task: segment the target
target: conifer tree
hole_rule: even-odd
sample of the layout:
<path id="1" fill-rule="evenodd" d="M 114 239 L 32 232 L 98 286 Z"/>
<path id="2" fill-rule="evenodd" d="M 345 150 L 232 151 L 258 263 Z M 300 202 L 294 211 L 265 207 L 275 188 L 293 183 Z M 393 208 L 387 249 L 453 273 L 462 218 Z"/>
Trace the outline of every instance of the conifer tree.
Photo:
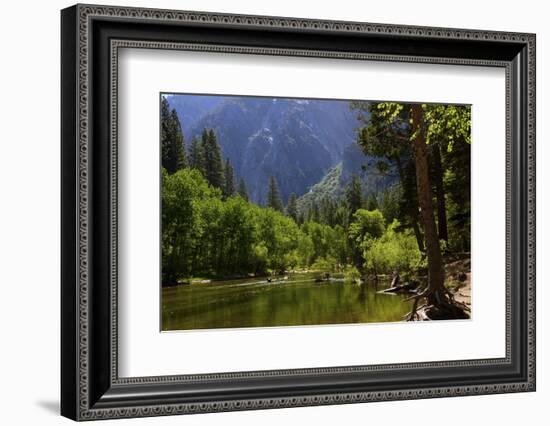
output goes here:
<path id="1" fill-rule="evenodd" d="M 203 148 L 199 139 L 195 136 L 192 140 L 189 150 L 189 167 L 200 171 L 204 175 L 205 170 L 204 165 L 204 155 Z"/>
<path id="2" fill-rule="evenodd" d="M 370 211 L 374 211 L 374 210 L 378 209 L 378 201 L 374 193 L 370 193 L 366 201 L 366 209 Z"/>
<path id="3" fill-rule="evenodd" d="M 347 189 L 346 196 L 348 204 L 350 217 L 359 209 L 362 207 L 362 192 L 361 183 L 358 176 L 354 174 L 352 177 L 352 180 Z"/>
<path id="4" fill-rule="evenodd" d="M 245 201 L 249 201 L 248 192 L 245 181 L 243 177 L 241 177 L 239 181 L 238 192 L 238 193 Z"/>
<path id="5" fill-rule="evenodd" d="M 235 194 L 235 186 L 234 173 L 233 168 L 229 159 L 230 158 L 226 158 L 224 169 L 224 181 L 223 194 L 225 198 L 229 198 Z"/>
<path id="6" fill-rule="evenodd" d="M 320 221 L 320 214 L 319 207 L 317 203 L 315 203 L 313 204 L 312 213 L 312 221 L 319 223 Z"/>
<path id="7" fill-rule="evenodd" d="M 171 174 L 182 168 L 186 167 L 185 145 L 180 123 L 175 109 L 170 110 L 169 103 L 164 96 L 161 102 L 161 156 L 162 166 Z"/>
<path id="8" fill-rule="evenodd" d="M 224 186 L 224 179 L 223 166 L 220 146 L 217 142 L 217 139 L 213 129 L 208 130 L 204 129 L 202 136 L 202 142 L 204 161 L 204 176 L 211 186 L 222 189 Z"/>
<path id="9" fill-rule="evenodd" d="M 298 216 L 297 199 L 296 195 L 293 191 L 290 196 L 289 199 L 286 210 L 287 210 L 287 215 L 292 218 L 295 222 L 298 222 Z"/>
<path id="10" fill-rule="evenodd" d="M 283 205 L 276 180 L 273 176 L 270 176 L 269 182 L 267 206 L 272 208 L 280 212 L 283 212 Z"/>

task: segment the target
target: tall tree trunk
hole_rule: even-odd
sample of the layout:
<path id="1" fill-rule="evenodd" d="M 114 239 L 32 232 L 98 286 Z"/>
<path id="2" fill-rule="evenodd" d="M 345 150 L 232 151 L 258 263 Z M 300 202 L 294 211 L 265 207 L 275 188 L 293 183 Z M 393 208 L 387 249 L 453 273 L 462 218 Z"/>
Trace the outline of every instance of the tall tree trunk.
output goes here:
<path id="1" fill-rule="evenodd" d="M 415 236 L 419 250 L 423 253 L 425 250 L 423 238 L 419 225 L 418 220 L 418 213 L 415 208 L 415 206 L 408 203 L 408 213 Z M 405 175 L 401 161 L 398 155 L 395 159 L 398 171 L 402 187 L 405 185 Z"/>
<path id="2" fill-rule="evenodd" d="M 436 226 L 433 209 L 429 175 L 427 150 L 424 130 L 423 128 L 424 116 L 421 104 L 416 104 L 412 106 L 412 117 L 414 137 L 413 144 L 415 156 L 418 198 L 424 230 L 428 265 L 428 288 L 426 294 L 429 304 L 439 303 L 444 281 L 444 274 L 441 251 Z"/>
<path id="3" fill-rule="evenodd" d="M 448 234 L 446 213 L 445 192 L 443 182 L 443 171 L 441 159 L 440 146 L 437 142 L 432 147 L 432 154 L 433 158 L 435 187 L 437 203 L 438 229 L 439 240 L 448 241 Z"/>

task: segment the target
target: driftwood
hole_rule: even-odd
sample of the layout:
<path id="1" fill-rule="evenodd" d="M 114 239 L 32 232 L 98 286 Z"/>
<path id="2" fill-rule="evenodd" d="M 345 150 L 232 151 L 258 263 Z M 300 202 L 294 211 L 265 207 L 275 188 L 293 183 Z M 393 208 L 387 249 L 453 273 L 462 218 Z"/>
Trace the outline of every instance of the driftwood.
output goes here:
<path id="1" fill-rule="evenodd" d="M 399 284 L 388 288 L 379 292 L 380 293 L 393 293 L 408 292 L 412 292 L 416 290 L 418 285 L 418 283 L 414 281 L 410 281 L 403 284 Z"/>
<path id="2" fill-rule="evenodd" d="M 380 293 L 391 293 L 412 292 L 416 290 L 419 283 L 413 280 L 408 281 L 402 284 L 400 282 L 400 277 L 398 273 L 394 272 L 392 280 L 390 287 L 379 292 Z"/>

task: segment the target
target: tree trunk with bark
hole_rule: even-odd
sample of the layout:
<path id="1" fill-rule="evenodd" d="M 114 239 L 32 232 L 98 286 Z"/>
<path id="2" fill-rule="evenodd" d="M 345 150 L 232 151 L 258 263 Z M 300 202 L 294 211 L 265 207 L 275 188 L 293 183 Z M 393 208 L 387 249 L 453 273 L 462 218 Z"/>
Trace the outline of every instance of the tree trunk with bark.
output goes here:
<path id="1" fill-rule="evenodd" d="M 417 183 L 418 200 L 421 211 L 421 216 L 424 232 L 426 251 L 428 263 L 428 287 L 419 294 L 407 300 L 414 300 L 413 307 L 409 315 L 409 320 L 422 319 L 465 319 L 470 317 L 466 312 L 468 308 L 456 302 L 451 294 L 444 285 L 444 273 L 443 262 L 434 213 L 428 167 L 428 155 L 425 135 L 423 107 L 419 104 L 412 106 L 413 139 L 412 141 L 415 159 Z M 417 309 L 419 299 L 426 299 L 426 304 Z"/>
<path id="2" fill-rule="evenodd" d="M 416 103 L 412 108 L 412 117 L 414 137 L 413 145 L 415 160 L 417 182 L 418 200 L 421 212 L 421 216 L 424 229 L 424 235 L 428 264 L 428 284 L 429 293 L 433 294 L 440 291 L 443 286 L 444 278 L 443 264 L 439 241 L 433 210 L 431 188 L 429 178 L 428 157 L 425 134 L 422 105 Z"/>

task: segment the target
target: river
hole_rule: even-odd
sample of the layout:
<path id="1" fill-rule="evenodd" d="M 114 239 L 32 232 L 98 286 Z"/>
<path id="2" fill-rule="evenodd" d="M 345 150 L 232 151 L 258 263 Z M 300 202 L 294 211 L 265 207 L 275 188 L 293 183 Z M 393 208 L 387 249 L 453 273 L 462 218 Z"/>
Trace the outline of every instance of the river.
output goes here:
<path id="1" fill-rule="evenodd" d="M 360 285 L 340 279 L 320 283 L 315 281 L 317 274 L 293 274 L 286 280 L 281 277 L 274 277 L 270 283 L 264 278 L 254 278 L 201 284 L 197 283 L 162 289 L 162 331 L 177 330 L 258 327 L 385 322 L 401 321 L 403 316 L 410 310 L 411 304 L 403 301 L 405 297 L 400 295 L 378 294 L 376 291 L 387 287 L 388 283 L 382 281 L 377 289 L 371 284 Z"/>

